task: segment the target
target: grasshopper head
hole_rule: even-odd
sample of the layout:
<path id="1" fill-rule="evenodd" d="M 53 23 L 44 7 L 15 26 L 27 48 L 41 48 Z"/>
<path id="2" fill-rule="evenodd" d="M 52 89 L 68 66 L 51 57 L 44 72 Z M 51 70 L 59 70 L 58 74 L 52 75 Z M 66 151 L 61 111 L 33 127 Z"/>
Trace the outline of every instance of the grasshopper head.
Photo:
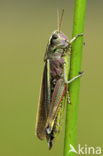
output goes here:
<path id="1" fill-rule="evenodd" d="M 56 49 L 63 49 L 67 48 L 69 44 L 68 41 L 67 37 L 61 32 L 60 33 L 57 29 L 57 31 L 54 31 L 51 36 L 50 39 L 50 46 L 54 47 Z"/>
<path id="2" fill-rule="evenodd" d="M 44 57 L 44 61 L 48 58 L 53 58 L 54 56 L 64 54 L 65 51 L 66 53 L 68 48 L 69 49 L 70 44 L 66 36 L 60 31 L 62 19 L 63 18 L 64 8 L 62 11 L 61 17 L 59 17 L 59 13 L 57 9 L 58 17 L 58 21 L 57 23 L 58 29 L 52 33 L 52 34 L 47 45 L 46 51 Z"/>

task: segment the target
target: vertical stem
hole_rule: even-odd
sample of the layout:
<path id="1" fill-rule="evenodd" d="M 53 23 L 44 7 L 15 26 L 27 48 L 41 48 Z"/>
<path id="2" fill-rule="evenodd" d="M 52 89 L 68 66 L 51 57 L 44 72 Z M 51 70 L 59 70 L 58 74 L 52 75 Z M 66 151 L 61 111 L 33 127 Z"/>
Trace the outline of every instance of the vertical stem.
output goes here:
<path id="1" fill-rule="evenodd" d="M 76 141 L 77 125 L 78 107 L 79 96 L 80 78 L 74 81 L 74 82 L 70 84 L 69 88 L 70 98 L 71 104 L 67 104 L 66 117 L 65 135 L 64 146 L 64 156 L 75 156 L 76 153 L 74 152 L 69 152 L 70 148 L 70 143 L 76 150 Z M 70 79 L 77 75 L 78 75 L 81 70 L 82 53 L 83 41 L 83 37 L 79 37 L 72 45 L 71 59 L 70 68 Z M 74 18 L 73 27 L 73 32 L 72 37 L 76 36 L 76 35 L 84 32 L 85 13 L 86 7 L 86 0 L 75 0 Z"/>

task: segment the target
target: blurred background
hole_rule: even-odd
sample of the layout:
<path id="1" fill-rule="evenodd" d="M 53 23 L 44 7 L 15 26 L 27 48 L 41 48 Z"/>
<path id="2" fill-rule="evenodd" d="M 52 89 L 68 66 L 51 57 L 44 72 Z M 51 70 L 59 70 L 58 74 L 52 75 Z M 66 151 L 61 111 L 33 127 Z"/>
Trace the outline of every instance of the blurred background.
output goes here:
<path id="1" fill-rule="evenodd" d="M 74 5 L 74 0 L 51 0 L 12 0 L 0 0 L 0 156 L 35 156 L 33 155 L 41 156 L 53 156 L 63 156 L 64 128 L 64 124 L 65 120 L 64 118 L 62 130 L 55 143 L 52 150 L 49 152 L 46 141 L 41 141 L 36 137 L 34 133 L 38 100 L 41 80 L 44 63 L 43 62 L 43 58 L 45 51 L 47 42 L 50 35 L 57 27 L 57 19 L 56 12 L 57 8 L 61 9 L 64 8 L 65 12 L 62 25 L 62 30 L 71 40 L 72 32 L 73 17 Z M 82 68 L 85 74 L 81 79 L 80 95 L 79 106 L 78 121 L 77 144 L 92 146 L 101 146 L 103 149 L 103 120 L 102 122 L 103 114 L 103 46 L 103 4 L 102 0 L 92 0 L 87 2 L 86 16 L 85 27 L 85 33 L 84 37 L 85 45 L 83 48 L 83 53 Z"/>

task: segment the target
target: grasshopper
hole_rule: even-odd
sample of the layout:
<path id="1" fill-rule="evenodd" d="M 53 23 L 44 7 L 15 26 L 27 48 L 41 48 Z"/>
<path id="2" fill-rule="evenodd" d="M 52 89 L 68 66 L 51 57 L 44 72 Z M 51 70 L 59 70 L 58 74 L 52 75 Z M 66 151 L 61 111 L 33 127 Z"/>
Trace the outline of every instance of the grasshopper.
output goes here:
<path id="1" fill-rule="evenodd" d="M 63 10 L 60 18 L 58 15 L 58 29 L 52 33 L 48 42 L 46 50 L 44 57 L 45 66 L 44 67 L 42 82 L 41 87 L 41 91 L 40 98 L 38 106 L 37 118 L 36 125 L 36 134 L 38 138 L 42 140 L 45 138 L 46 138 L 48 145 L 49 149 L 51 149 L 53 144 L 53 141 L 56 136 L 60 131 L 61 124 L 61 120 L 63 116 L 63 110 L 64 108 L 63 99 L 65 95 L 68 95 L 68 101 L 70 101 L 69 99 L 68 88 L 68 84 L 69 84 L 82 75 L 82 73 L 81 73 L 70 80 L 68 81 L 67 73 L 66 68 L 68 66 L 70 66 L 70 55 L 72 42 L 73 42 L 79 37 L 83 35 L 84 34 L 79 34 L 73 38 L 69 41 L 67 37 L 60 31 L 61 24 L 63 16 L 64 10 Z M 68 58 L 67 62 L 66 59 L 66 58 Z"/>

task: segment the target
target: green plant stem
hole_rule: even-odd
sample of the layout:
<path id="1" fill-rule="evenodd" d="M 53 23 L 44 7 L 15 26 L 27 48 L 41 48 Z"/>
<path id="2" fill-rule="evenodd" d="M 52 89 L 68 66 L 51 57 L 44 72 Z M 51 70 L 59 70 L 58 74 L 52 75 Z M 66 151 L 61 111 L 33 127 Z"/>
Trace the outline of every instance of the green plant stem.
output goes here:
<path id="1" fill-rule="evenodd" d="M 74 81 L 74 82 L 69 85 L 69 89 L 70 97 L 71 104 L 67 104 L 66 115 L 66 121 L 65 132 L 64 149 L 64 156 L 75 156 L 75 153 L 73 152 L 69 152 L 70 147 L 70 143 L 75 149 L 76 147 L 76 141 L 77 125 L 78 107 L 79 96 L 80 78 Z M 72 45 L 71 59 L 69 60 L 71 61 L 70 66 L 70 79 L 77 75 L 78 75 L 81 70 L 82 53 L 83 41 L 83 37 L 79 37 Z M 76 35 L 84 32 L 85 13 L 86 7 L 86 0 L 75 0 L 74 18 L 73 27 L 73 32 L 72 37 L 76 36 Z"/>

